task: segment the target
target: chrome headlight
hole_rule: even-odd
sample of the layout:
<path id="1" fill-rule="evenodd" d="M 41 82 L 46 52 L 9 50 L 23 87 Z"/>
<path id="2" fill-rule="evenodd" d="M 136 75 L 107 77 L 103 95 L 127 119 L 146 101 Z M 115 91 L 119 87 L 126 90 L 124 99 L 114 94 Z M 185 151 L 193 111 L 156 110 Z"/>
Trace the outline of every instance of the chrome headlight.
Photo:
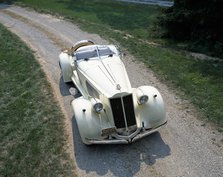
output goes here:
<path id="1" fill-rule="evenodd" d="M 147 102 L 148 102 L 149 97 L 145 94 L 144 94 L 142 89 L 138 88 L 136 92 L 137 97 L 138 101 L 138 103 L 139 105 L 144 104 Z"/>
<path id="2" fill-rule="evenodd" d="M 95 105 L 93 106 L 96 112 L 98 113 L 103 110 L 103 104 L 101 103 L 95 103 L 97 104 L 93 104 Z"/>
<path id="3" fill-rule="evenodd" d="M 143 96 L 139 97 L 138 102 L 140 104 L 145 104 L 148 100 L 148 96 L 146 95 L 141 95 Z"/>
<path id="4" fill-rule="evenodd" d="M 93 107 L 96 112 L 99 113 L 103 110 L 103 105 L 99 99 L 93 98 L 92 97 L 91 102 Z"/>

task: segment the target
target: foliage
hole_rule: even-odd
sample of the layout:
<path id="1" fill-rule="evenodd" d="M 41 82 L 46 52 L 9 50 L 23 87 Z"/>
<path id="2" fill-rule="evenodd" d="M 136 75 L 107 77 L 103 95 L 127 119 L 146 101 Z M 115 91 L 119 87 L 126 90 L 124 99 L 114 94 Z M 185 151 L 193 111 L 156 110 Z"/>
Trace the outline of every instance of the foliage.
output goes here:
<path id="1" fill-rule="evenodd" d="M 207 1 L 199 0 L 194 1 L 192 0 L 174 0 L 174 6 L 168 9 L 164 10 L 164 12 L 159 18 L 159 24 L 164 27 L 163 37 L 166 37 L 178 40 L 179 41 L 189 41 L 190 43 L 189 49 L 193 49 L 210 54 L 221 57 L 223 57 L 223 32 L 222 34 L 223 28 L 223 4 L 222 0 L 205 0 Z"/>

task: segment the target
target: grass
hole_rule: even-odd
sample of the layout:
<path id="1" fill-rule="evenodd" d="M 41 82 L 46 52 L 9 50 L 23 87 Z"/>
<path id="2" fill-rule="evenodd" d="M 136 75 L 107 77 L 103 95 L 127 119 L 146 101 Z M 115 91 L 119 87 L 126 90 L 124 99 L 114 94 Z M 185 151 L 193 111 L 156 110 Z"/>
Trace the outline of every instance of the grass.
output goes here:
<path id="1" fill-rule="evenodd" d="M 40 66 L 35 59 L 30 49 L 15 36 L 8 31 L 1 24 L 0 27 L 0 97 L 0 161 L 0 176 L 4 177 L 11 176 L 21 177 L 40 176 L 52 177 L 59 176 L 74 176 L 72 169 L 73 169 L 73 165 L 69 156 L 64 149 L 67 143 L 64 133 L 64 127 L 63 116 L 58 105 L 57 104 L 54 99 L 51 88 L 45 78 Z"/>
<path id="2" fill-rule="evenodd" d="M 134 55 L 138 59 L 142 61 L 158 75 L 162 79 L 168 84 L 172 85 L 185 93 L 186 97 L 199 108 L 200 112 L 204 113 L 205 117 L 209 120 L 216 123 L 219 127 L 223 127 L 223 62 L 207 61 L 196 60 L 187 54 L 187 52 L 181 52 L 167 46 L 157 45 L 149 45 L 148 42 L 163 43 L 161 39 L 154 39 L 150 29 L 157 15 L 162 9 L 157 6 L 153 6 L 137 4 L 130 4 L 109 0 L 105 1 L 101 0 L 47 0 L 49 1 L 41 0 L 36 1 L 26 0 L 21 0 L 19 1 L 39 11 L 52 13 L 64 16 L 71 20 L 85 30 L 91 32 L 96 33 L 112 41 L 116 41 Z"/>

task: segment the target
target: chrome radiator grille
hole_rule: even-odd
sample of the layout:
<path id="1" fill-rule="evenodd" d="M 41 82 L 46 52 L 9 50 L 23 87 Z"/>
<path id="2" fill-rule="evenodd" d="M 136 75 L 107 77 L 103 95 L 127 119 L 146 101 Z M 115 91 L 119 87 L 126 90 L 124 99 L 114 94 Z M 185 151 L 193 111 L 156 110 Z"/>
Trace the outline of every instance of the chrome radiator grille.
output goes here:
<path id="1" fill-rule="evenodd" d="M 114 98 L 110 98 L 110 103 L 113 115 L 114 121 L 116 128 L 123 128 L 131 126 L 136 124 L 135 114 L 134 112 L 133 99 L 131 94 L 122 97 Z"/>

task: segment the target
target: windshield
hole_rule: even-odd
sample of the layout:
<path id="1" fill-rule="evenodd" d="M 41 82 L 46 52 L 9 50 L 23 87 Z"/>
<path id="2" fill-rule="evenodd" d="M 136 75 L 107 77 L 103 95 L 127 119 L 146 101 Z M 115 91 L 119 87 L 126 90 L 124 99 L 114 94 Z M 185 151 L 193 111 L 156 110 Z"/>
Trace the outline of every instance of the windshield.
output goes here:
<path id="1" fill-rule="evenodd" d="M 84 50 L 81 51 L 81 50 L 76 53 L 76 56 L 77 60 L 85 59 L 89 59 L 97 57 L 98 58 L 99 56 L 98 55 L 99 52 L 100 57 L 105 56 L 109 56 L 114 54 L 115 53 L 111 51 L 110 48 L 109 48 L 106 46 L 97 46 L 99 47 L 95 47 Z M 97 52 L 98 49 L 98 53 Z"/>

